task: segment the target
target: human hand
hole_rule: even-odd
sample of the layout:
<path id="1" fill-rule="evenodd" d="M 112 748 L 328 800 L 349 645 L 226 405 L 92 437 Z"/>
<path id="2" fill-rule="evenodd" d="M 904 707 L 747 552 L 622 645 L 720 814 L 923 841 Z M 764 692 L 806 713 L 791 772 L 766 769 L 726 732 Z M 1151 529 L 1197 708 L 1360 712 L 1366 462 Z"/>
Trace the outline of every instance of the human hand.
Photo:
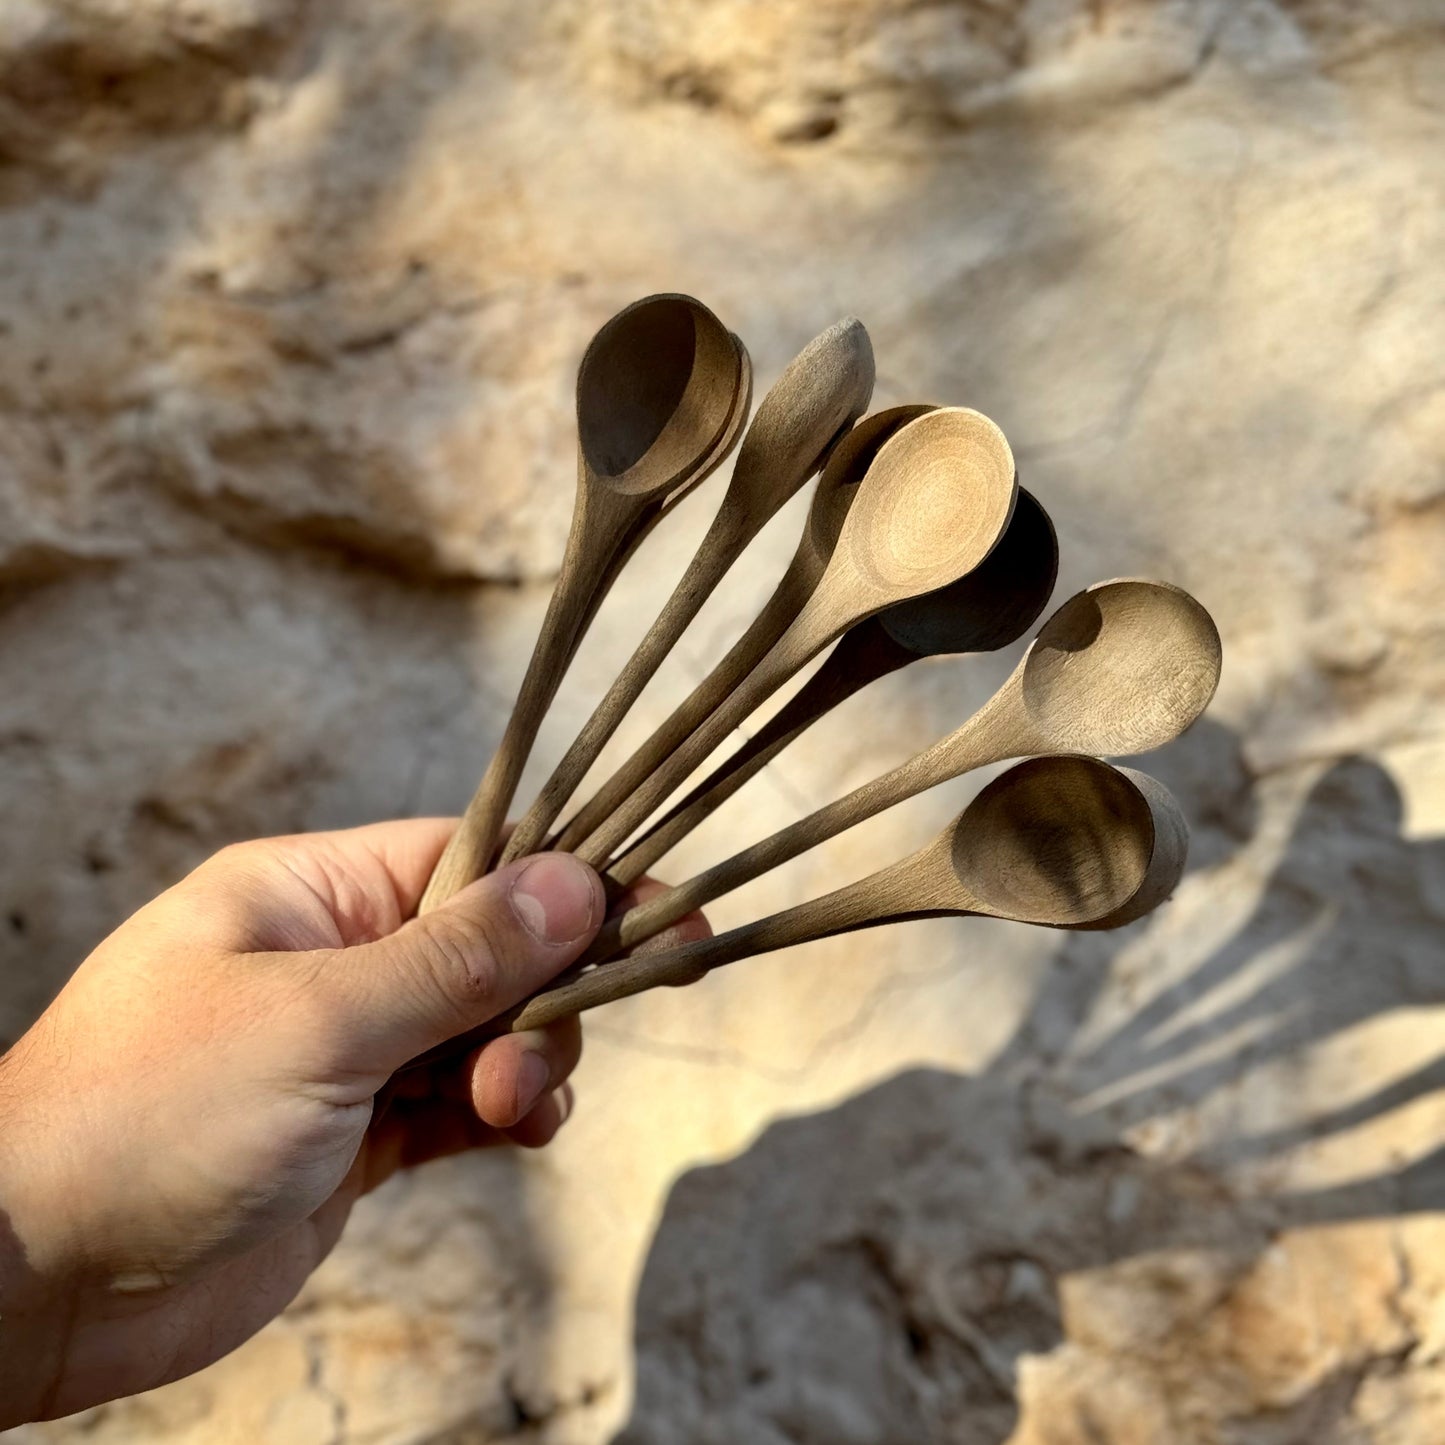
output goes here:
<path id="1" fill-rule="evenodd" d="M 605 912 L 601 884 L 590 868 L 563 854 L 526 858 L 474 884 L 440 909 L 407 923 L 455 821 L 417 820 L 228 847 L 130 919 L 83 963 L 50 1008 L 0 1063 L 0 1427 L 62 1415 L 185 1376 L 228 1353 L 284 1308 L 335 1243 L 356 1200 L 400 1167 L 491 1143 L 547 1144 L 567 1118 L 581 1037 L 577 1020 L 485 1042 L 462 1058 L 406 1073 L 379 1114 L 375 1097 L 406 1061 L 508 1009 L 571 963 L 591 940 Z"/>

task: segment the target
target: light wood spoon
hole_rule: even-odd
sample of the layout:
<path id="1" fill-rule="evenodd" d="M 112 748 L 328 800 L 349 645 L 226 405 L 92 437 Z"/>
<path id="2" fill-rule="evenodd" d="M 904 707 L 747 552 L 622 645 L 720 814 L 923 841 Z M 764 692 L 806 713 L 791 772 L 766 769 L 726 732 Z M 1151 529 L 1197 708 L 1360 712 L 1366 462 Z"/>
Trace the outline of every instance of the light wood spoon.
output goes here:
<path id="1" fill-rule="evenodd" d="M 746 675 L 779 639 L 810 596 L 830 559 L 857 486 L 884 443 L 902 426 L 937 407 L 925 404 L 908 404 L 886 409 L 863 418 L 832 450 L 817 483 L 799 543 L 792 560 L 767 603 L 722 660 L 547 845 L 551 848 L 572 852 L 625 801 L 656 767 L 721 705 L 738 677 Z"/>
<path id="2" fill-rule="evenodd" d="M 500 744 L 421 901 L 420 912 L 434 908 L 487 869 L 515 788 L 541 723 L 585 625 L 597 608 L 600 590 L 616 575 L 618 563 L 661 507 L 713 460 L 733 420 L 743 377 L 740 344 L 705 306 L 691 297 L 670 294 L 648 297 L 626 308 L 602 327 L 586 350 L 578 375 L 579 476 L 573 517 L 560 573 L 514 708 Z"/>
<path id="3" fill-rule="evenodd" d="M 1013 457 L 1001 430 L 982 414 L 965 408 L 939 408 L 905 425 L 883 445 L 860 484 L 822 578 L 787 631 L 721 704 L 576 852 L 597 867 L 675 790 L 733 728 L 804 665 L 851 626 L 893 604 L 938 589 L 973 571 L 992 552 L 1012 514 L 1017 491 Z"/>
<path id="4" fill-rule="evenodd" d="M 998 545 L 979 567 L 946 588 L 895 605 L 854 626 L 842 637 L 816 673 L 768 723 L 606 869 L 606 878 L 616 892 L 630 885 L 822 716 L 871 682 L 926 657 L 993 651 L 1014 642 L 1034 625 L 1053 591 L 1058 565 L 1057 537 L 1046 511 L 1026 489 L 1020 488 L 1013 518 Z"/>
<path id="5" fill-rule="evenodd" d="M 1069 599 L 1047 621 L 1012 674 L 984 707 L 959 728 L 900 766 L 708 870 L 608 922 L 582 961 L 587 964 L 631 947 L 699 907 L 881 811 L 931 787 L 982 766 L 1036 753 L 1127 755 L 1159 747 L 1175 738 L 1201 714 L 1216 690 L 1222 661 L 1219 635 L 1207 611 L 1184 590 L 1159 582 L 1127 579 L 1098 583 Z"/>
<path id="6" fill-rule="evenodd" d="M 563 1017 L 655 987 L 689 985 L 723 964 L 820 938 L 901 920 L 959 914 L 990 917 L 1064 929 L 1113 928 L 1140 916 L 1165 898 L 1183 874 L 1188 830 L 1172 795 L 1152 778 L 1089 757 L 1036 757 L 1016 765 L 987 785 L 948 828 L 922 850 L 852 885 L 711 939 L 622 959 L 548 987 L 484 1028 L 488 1034 L 538 1028 Z"/>
<path id="7" fill-rule="evenodd" d="M 762 402 L 739 451 L 731 481 L 717 513 L 693 559 L 658 616 L 512 834 L 501 858 L 505 863 L 537 850 L 554 820 L 672 647 L 739 556 L 771 517 L 822 465 L 832 447 L 866 409 L 874 381 L 873 351 L 863 324 L 850 316 L 816 337 L 790 364 Z"/>

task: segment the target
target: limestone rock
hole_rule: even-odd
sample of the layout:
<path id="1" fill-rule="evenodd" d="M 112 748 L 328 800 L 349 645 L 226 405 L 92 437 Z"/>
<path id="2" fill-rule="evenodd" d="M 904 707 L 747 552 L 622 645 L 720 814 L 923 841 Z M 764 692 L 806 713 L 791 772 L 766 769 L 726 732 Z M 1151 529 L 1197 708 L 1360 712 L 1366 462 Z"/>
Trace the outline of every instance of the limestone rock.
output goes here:
<path id="1" fill-rule="evenodd" d="M 804 341 L 845 312 L 864 318 L 880 365 L 876 398 L 973 404 L 998 419 L 1062 539 L 1061 596 L 1104 575 L 1157 574 L 1195 590 L 1221 623 L 1226 675 L 1209 719 L 1144 765 L 1176 789 L 1195 828 L 1191 869 L 1165 911 L 1117 935 L 1062 937 L 979 921 L 923 923 L 779 954 L 590 1019 L 577 1117 L 546 1157 L 455 1160 L 381 1190 L 291 1312 L 229 1361 L 153 1396 L 22 1433 L 23 1441 L 429 1442 L 725 1439 L 1041 1445 L 1434 1445 L 1443 1437 L 1441 936 L 1445 913 L 1445 179 L 1445 21 L 1435 0 L 824 0 L 461 4 L 449 0 L 19 0 L 0 8 L 0 994 L 0 1040 L 17 1036 L 96 939 L 230 838 L 461 808 L 500 733 L 562 552 L 573 489 L 572 379 L 590 332 L 621 304 L 655 289 L 694 291 L 748 343 L 761 393 Z M 665 872 L 688 874 L 926 746 L 987 697 L 1018 649 L 894 675 L 828 718 L 675 852 Z M 603 610 L 549 717 L 518 797 L 539 786 L 673 584 L 723 490 L 718 476 L 656 533 Z M 617 764 L 739 631 L 790 556 L 807 498 L 786 505 L 683 640 L 593 774 Z M 969 797 L 972 779 L 901 807 L 716 904 L 720 927 L 837 886 L 918 845 Z"/>

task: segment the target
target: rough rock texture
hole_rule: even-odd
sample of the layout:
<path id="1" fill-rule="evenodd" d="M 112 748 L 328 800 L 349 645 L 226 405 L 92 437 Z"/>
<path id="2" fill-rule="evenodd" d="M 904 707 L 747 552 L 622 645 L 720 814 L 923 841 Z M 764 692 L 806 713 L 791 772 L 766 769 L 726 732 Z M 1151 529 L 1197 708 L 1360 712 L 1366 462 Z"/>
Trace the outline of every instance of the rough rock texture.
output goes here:
<path id="1" fill-rule="evenodd" d="M 98 936 L 229 838 L 461 806 L 498 735 L 543 608 L 571 508 L 573 370 L 592 328 L 633 296 L 672 287 L 700 294 L 750 345 L 762 389 L 809 336 L 848 310 L 868 323 L 879 360 L 878 405 L 915 397 L 976 405 L 998 419 L 1062 536 L 1061 595 L 1099 576 L 1153 572 L 1194 589 L 1221 622 L 1227 673 L 1211 718 L 1147 765 L 1178 791 L 1197 828 L 1192 869 L 1168 910 L 1118 935 L 1067 938 L 983 923 L 925 923 L 742 965 L 693 990 L 630 1001 L 591 1022 L 577 1118 L 546 1157 L 453 1160 L 387 1186 L 286 1317 L 205 1375 L 16 1440 L 374 1445 L 692 1440 L 932 1445 L 1436 1445 L 1445 1436 L 1442 1051 L 1445 940 L 1445 16 L 1436 0 L 575 0 L 546 7 L 515 0 L 17 0 L 0 8 L 0 1030 L 16 1037 Z M 677 853 L 681 874 L 878 772 L 952 725 L 1004 676 L 1017 653 L 893 677 L 828 720 Z M 718 477 L 649 543 L 568 679 L 523 787 L 536 786 L 634 642 L 721 495 Z M 717 905 L 724 925 L 854 877 L 927 837 L 972 784 L 890 813 Z M 615 762 L 738 628 L 792 550 L 804 498 L 783 511 L 682 644 L 606 757 Z"/>

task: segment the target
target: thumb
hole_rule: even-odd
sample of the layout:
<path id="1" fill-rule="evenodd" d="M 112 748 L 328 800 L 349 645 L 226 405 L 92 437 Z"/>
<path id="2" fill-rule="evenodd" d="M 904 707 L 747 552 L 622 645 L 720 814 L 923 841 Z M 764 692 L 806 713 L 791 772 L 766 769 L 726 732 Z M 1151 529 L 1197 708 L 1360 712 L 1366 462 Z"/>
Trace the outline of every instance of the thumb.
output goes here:
<path id="1" fill-rule="evenodd" d="M 327 1020 L 338 1032 L 350 1068 L 391 1073 L 417 1055 L 498 1015 L 541 987 L 585 951 L 606 912 L 602 882 L 591 868 L 568 854 L 530 856 L 474 882 L 439 907 L 404 924 L 398 931 L 376 942 L 335 951 L 324 967 Z"/>

